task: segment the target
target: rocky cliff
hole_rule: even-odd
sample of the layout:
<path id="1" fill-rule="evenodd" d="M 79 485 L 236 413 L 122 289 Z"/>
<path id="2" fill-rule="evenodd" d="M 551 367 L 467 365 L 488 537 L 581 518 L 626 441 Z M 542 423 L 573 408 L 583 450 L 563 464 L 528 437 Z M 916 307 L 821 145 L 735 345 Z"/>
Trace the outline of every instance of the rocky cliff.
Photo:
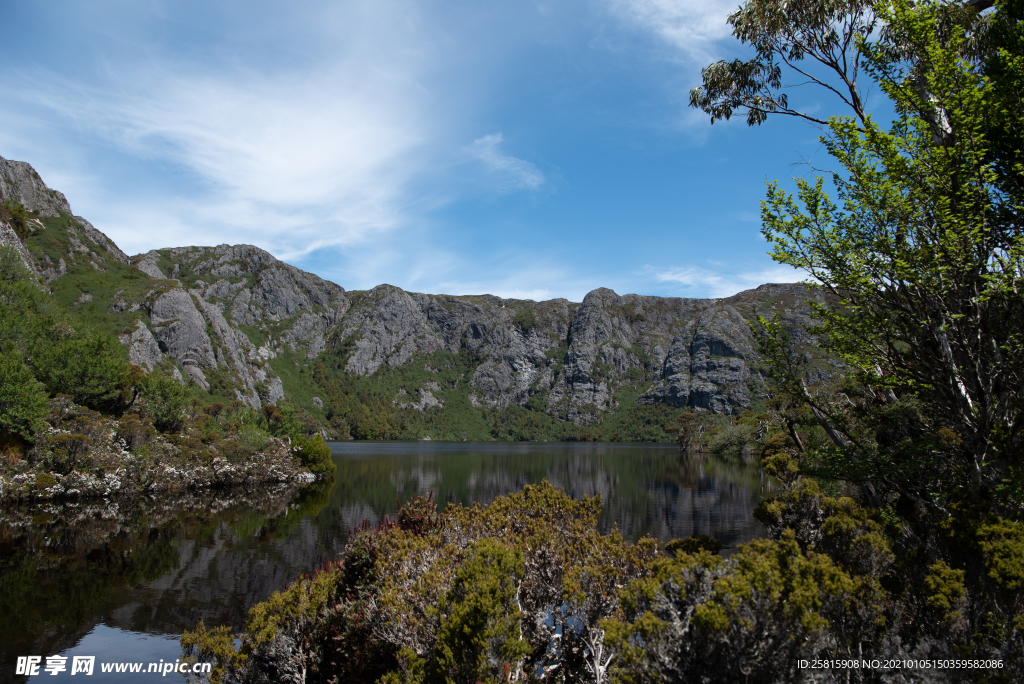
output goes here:
<path id="1" fill-rule="evenodd" d="M 688 407 L 720 414 L 739 413 L 756 400 L 760 381 L 754 344 L 748 323 L 755 314 L 779 311 L 795 331 L 807 326 L 810 310 L 807 299 L 818 295 L 801 285 L 765 285 L 729 298 L 712 300 L 619 295 L 603 287 L 588 294 L 580 305 L 561 299 L 539 302 L 482 296 L 426 295 L 382 285 L 368 291 L 351 291 L 284 263 L 259 248 L 247 245 L 161 249 L 128 258 L 113 242 L 84 219 L 74 216 L 64 195 L 48 188 L 29 164 L 0 159 L 0 200 L 18 201 L 28 212 L 21 236 L 0 219 L 0 241 L 16 248 L 61 303 L 76 309 L 120 337 L 132 362 L 151 371 L 158 368 L 214 399 L 238 399 L 254 407 L 291 401 L 315 417 L 328 418 L 338 410 L 325 395 L 325 376 L 341 387 L 349 378 L 374 380 L 413 366 L 400 385 L 379 384 L 391 406 L 415 412 L 445 411 L 458 390 L 472 408 L 488 411 L 525 407 L 559 421 L 593 426 L 626 406 Z M 464 361 L 465 373 L 450 377 L 434 366 L 445 352 Z"/>

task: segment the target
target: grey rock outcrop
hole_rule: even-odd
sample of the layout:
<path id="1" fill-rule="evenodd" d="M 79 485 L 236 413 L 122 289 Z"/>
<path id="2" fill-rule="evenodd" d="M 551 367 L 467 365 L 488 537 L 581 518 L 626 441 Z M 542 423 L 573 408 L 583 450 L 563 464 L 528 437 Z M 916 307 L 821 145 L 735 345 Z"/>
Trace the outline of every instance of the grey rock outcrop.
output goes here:
<path id="1" fill-rule="evenodd" d="M 148 309 L 156 339 L 185 371 L 203 388 L 211 388 L 208 375 L 212 370 L 228 385 L 212 388 L 221 391 L 233 391 L 237 398 L 255 408 L 266 403 L 277 403 L 285 397 L 284 384 L 267 363 L 286 350 L 311 361 L 324 350 L 326 334 L 348 306 L 343 288 L 281 262 L 265 251 L 251 245 L 222 245 L 215 247 L 193 247 L 156 250 L 131 258 L 131 263 L 152 278 L 180 285 L 156 296 Z M 256 330 L 267 337 L 258 348 L 239 326 Z M 122 298 L 114 304 L 123 309 L 132 305 Z"/>
<path id="2" fill-rule="evenodd" d="M 150 311 L 150 319 L 154 327 L 154 334 L 161 352 L 168 354 L 204 389 L 209 390 L 210 387 L 202 367 L 216 366 L 216 360 L 203 316 L 199 312 L 189 293 L 179 289 L 173 289 L 156 299 Z"/>
<path id="3" fill-rule="evenodd" d="M 61 212 L 71 215 L 71 208 L 66 198 L 62 193 L 48 188 L 34 168 L 26 162 L 7 160 L 0 156 L 0 201 L 12 200 L 21 204 L 30 211 L 45 217 L 56 217 Z"/>
<path id="4" fill-rule="evenodd" d="M 159 256 L 158 252 L 152 251 L 139 258 L 137 256 L 133 261 L 134 265 L 141 271 L 153 278 L 164 280 L 168 277 L 160 270 L 157 264 L 157 260 Z"/>
<path id="5" fill-rule="evenodd" d="M 119 337 L 121 342 L 128 347 L 128 353 L 130 362 L 151 371 L 163 361 L 163 354 L 156 339 L 150 330 L 141 320 L 137 320 L 134 331 L 129 334 L 123 334 Z"/>
<path id="6" fill-rule="evenodd" d="M 123 326 L 121 338 L 132 362 L 151 370 L 159 365 L 183 382 L 186 378 L 220 396 L 233 396 L 253 407 L 286 400 L 286 386 L 274 367 L 294 382 L 310 382 L 316 363 L 330 356 L 330 371 L 370 377 L 414 362 L 438 376 L 427 356 L 443 351 L 458 355 L 472 372 L 446 383 L 424 382 L 393 401 L 420 411 L 443 410 L 447 392 L 462 384 L 471 406 L 498 409 L 521 405 L 582 426 L 600 422 L 607 413 L 629 404 L 663 404 L 721 413 L 737 413 L 750 406 L 759 389 L 760 375 L 751 369 L 757 354 L 748 323 L 757 314 L 781 313 L 799 344 L 815 344 L 806 332 L 811 314 L 807 299 L 821 295 L 801 285 L 767 285 L 724 299 L 707 300 L 620 295 L 606 288 L 594 290 L 578 305 L 562 299 L 539 302 L 479 296 L 413 294 L 387 284 L 362 292 L 346 292 L 342 287 L 284 263 L 258 247 L 246 245 L 157 249 L 128 259 L 111 240 L 82 218 L 73 217 L 65 196 L 48 188 L 28 164 L 0 159 L 0 198 L 19 201 L 33 214 L 31 230 L 50 230 L 63 250 L 26 248 L 8 226 L 0 225 L 0 242 L 12 245 L 48 284 L 60 278 L 82 278 L 81 291 L 95 296 L 87 308 L 85 294 L 79 299 L 80 311 L 104 301 L 110 318 Z M 111 273 L 113 296 L 91 292 L 97 271 Z M 306 407 L 315 412 L 332 409 L 319 397 Z M 297 394 L 311 396 L 307 387 Z"/>
<path id="7" fill-rule="evenodd" d="M 0 246 L 12 248 L 18 255 L 23 265 L 34 275 L 39 276 L 39 273 L 29 252 L 25 246 L 21 241 L 12 226 L 0 219 Z"/>

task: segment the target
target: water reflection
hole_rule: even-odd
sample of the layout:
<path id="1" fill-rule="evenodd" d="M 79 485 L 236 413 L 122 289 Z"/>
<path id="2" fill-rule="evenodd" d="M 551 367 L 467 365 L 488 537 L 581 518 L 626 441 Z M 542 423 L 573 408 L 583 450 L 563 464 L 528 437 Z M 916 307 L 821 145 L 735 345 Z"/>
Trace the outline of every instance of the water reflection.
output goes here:
<path id="1" fill-rule="evenodd" d="M 249 608 L 292 580 L 340 552 L 351 529 L 366 519 L 374 522 L 396 512 L 397 500 L 433 491 L 439 503 L 483 504 L 545 478 L 575 497 L 601 494 L 604 507 L 600 523 L 603 532 L 615 526 L 630 540 L 648 534 L 664 540 L 699 533 L 719 538 L 725 553 L 762 533 L 751 513 L 762 491 L 762 475 L 754 463 L 707 456 L 683 456 L 673 446 L 497 443 L 478 444 L 349 442 L 332 444 L 337 469 L 336 481 L 302 490 L 286 487 L 260 492 L 210 492 L 160 500 L 150 499 L 12 508 L 0 511 L 0 648 L 0 681 L 12 678 L 17 655 L 50 655 L 73 648 L 102 625 L 112 629 L 105 638 L 116 641 L 120 630 L 129 649 L 130 634 L 176 635 L 202 619 L 208 624 L 229 624 L 240 630 Z M 178 655 L 170 645 L 166 658 Z"/>

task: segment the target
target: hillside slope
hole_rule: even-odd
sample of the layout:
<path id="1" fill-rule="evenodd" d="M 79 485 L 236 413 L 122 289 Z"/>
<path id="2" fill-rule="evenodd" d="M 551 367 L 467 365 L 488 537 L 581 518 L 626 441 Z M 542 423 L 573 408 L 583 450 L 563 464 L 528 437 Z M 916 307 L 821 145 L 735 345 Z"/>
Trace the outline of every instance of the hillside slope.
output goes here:
<path id="1" fill-rule="evenodd" d="M 204 401 L 240 401 L 255 408 L 269 404 L 290 404 L 330 433 L 363 437 L 506 438 L 571 435 L 557 425 L 579 428 L 592 437 L 637 438 L 636 429 L 614 432 L 615 421 L 639 424 L 684 408 L 736 415 L 756 401 L 760 385 L 757 357 L 748 322 L 756 314 L 780 311 L 792 329 L 801 332 L 809 322 L 808 298 L 821 296 L 802 285 L 766 285 L 722 300 L 623 296 L 604 288 L 590 292 L 579 305 L 562 299 L 540 302 L 481 296 L 426 295 L 383 284 L 369 291 L 350 291 L 280 261 L 262 249 L 247 245 L 159 249 L 129 258 L 112 241 L 72 211 L 64 195 L 47 187 L 29 164 L 0 159 L 0 199 L 19 203 L 26 211 L 20 228 L 0 213 L 0 242 L 14 245 L 55 298 L 120 337 L 132 362 L 149 370 L 158 369 L 190 385 Z"/>

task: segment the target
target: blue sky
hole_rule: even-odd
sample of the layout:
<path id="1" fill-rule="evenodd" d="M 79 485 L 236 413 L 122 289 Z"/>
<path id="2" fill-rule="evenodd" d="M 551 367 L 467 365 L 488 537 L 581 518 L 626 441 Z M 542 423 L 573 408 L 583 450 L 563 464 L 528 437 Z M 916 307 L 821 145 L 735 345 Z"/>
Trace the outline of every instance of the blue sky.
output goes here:
<path id="1" fill-rule="evenodd" d="M 809 174 L 801 160 L 825 158 L 813 126 L 780 117 L 752 130 L 741 121 L 714 124 L 686 104 L 703 65 L 743 54 L 724 21 L 737 0 L 568 0 L 537 2 L 362 0 L 331 2 L 204 1 L 36 2 L 10 0 L 0 5 L 5 37 L 0 43 L 0 156 L 31 162 L 49 185 L 64 192 L 74 208 L 131 254 L 168 246 L 250 243 L 352 290 L 387 282 L 412 291 L 544 299 L 562 296 L 578 302 L 593 287 L 662 296 L 720 297 L 767 282 L 796 281 L 801 275 L 769 259 L 757 216 L 767 181 Z"/>

